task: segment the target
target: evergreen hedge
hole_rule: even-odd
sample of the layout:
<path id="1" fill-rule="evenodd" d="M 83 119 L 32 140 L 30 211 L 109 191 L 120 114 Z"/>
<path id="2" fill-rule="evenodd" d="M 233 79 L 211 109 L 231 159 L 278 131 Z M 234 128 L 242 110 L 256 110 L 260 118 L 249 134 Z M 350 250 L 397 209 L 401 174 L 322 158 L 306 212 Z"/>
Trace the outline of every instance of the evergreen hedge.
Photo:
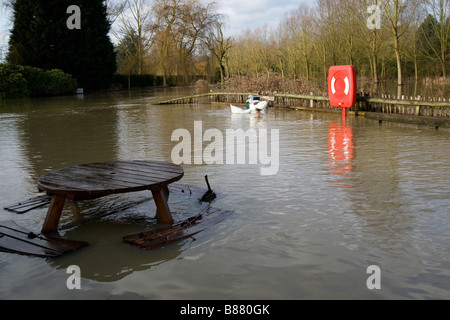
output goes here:
<path id="1" fill-rule="evenodd" d="M 111 25 L 107 15 L 106 0 L 100 0 L 15 0 L 7 2 L 13 2 L 14 24 L 10 34 L 7 62 L 13 64 L 30 66 L 46 70 L 59 69 L 77 79 L 79 89 L 83 88 L 85 93 L 105 89 L 110 89 L 112 78 L 117 69 L 114 48 L 109 35 Z M 81 11 L 80 19 L 81 29 L 69 29 L 67 22 L 70 16 L 67 12 L 68 6 L 77 5 Z"/>
<path id="2" fill-rule="evenodd" d="M 55 96 L 73 94 L 77 87 L 77 81 L 72 76 L 57 69 L 49 70 L 44 70 L 32 67 L 9 64 L 0 64 L 0 98 L 15 98 L 30 97 L 51 96 Z"/>

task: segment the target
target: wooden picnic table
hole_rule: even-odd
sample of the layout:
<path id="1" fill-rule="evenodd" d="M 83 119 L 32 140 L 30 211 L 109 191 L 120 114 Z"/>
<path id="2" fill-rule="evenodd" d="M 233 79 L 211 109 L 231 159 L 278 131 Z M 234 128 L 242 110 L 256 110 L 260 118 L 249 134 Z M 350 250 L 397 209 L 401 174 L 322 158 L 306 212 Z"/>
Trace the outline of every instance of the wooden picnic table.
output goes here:
<path id="1" fill-rule="evenodd" d="M 184 171 L 182 167 L 170 163 L 153 161 L 118 161 L 112 162 L 96 163 L 74 166 L 52 172 L 38 179 L 38 188 L 52 197 L 41 233 L 46 234 L 57 230 L 61 216 L 66 200 L 78 201 L 94 199 L 114 194 L 151 190 L 157 209 L 157 218 L 160 223 L 170 224 L 174 223 L 168 203 L 169 192 L 168 185 L 180 180 L 184 175 Z"/>

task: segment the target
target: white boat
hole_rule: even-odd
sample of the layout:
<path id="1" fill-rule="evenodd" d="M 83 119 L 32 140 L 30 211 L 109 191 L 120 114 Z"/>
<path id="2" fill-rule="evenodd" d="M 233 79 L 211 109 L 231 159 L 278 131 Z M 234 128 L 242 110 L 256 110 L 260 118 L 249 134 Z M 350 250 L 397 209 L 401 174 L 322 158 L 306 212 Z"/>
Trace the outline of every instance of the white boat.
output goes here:
<path id="1" fill-rule="evenodd" d="M 251 113 L 252 110 L 250 109 L 245 110 L 231 104 L 230 107 L 231 105 L 231 110 L 233 114 L 247 114 Z"/>
<path id="2" fill-rule="evenodd" d="M 248 109 L 244 110 L 236 106 L 232 105 L 229 106 L 231 106 L 231 110 L 233 114 L 243 114 L 254 113 L 252 114 L 258 113 L 265 112 L 268 106 L 268 102 L 266 101 L 254 100 L 252 95 L 250 95 L 247 100 L 248 105 Z"/>
<path id="3" fill-rule="evenodd" d="M 258 113 L 263 112 L 267 109 L 268 105 L 268 102 L 266 101 L 261 101 L 259 97 L 256 98 L 252 95 L 250 95 L 247 99 L 247 101 L 249 108 L 251 111 L 251 113 Z"/>
<path id="4" fill-rule="evenodd" d="M 252 107 L 250 108 L 254 110 L 256 111 L 254 112 L 263 112 L 267 109 L 268 105 L 268 102 L 266 101 L 262 101 L 258 103 Z"/>

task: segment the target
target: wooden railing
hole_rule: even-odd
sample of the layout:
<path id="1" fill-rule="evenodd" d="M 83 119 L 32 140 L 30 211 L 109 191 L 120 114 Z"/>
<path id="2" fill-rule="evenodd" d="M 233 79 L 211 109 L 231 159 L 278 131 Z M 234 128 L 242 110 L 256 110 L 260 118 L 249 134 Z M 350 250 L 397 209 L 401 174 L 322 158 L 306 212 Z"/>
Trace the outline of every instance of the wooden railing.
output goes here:
<path id="1" fill-rule="evenodd" d="M 250 95 L 257 96 L 264 100 L 269 100 L 269 106 L 273 106 L 274 97 L 267 95 L 260 95 L 252 93 L 232 93 L 212 92 L 209 93 L 179 97 L 153 103 L 154 105 L 177 104 L 187 104 L 198 103 L 199 99 L 207 97 L 210 102 L 220 103 L 235 104 L 246 104 L 247 99 Z"/>
<path id="2" fill-rule="evenodd" d="M 210 97 L 212 93 L 204 93 L 206 94 L 202 94 L 187 96 L 179 97 L 166 100 L 153 103 L 153 105 L 159 105 L 178 104 L 191 104 L 198 103 L 200 98 Z"/>
<path id="3" fill-rule="evenodd" d="M 270 106 L 279 107 L 284 107 L 307 110 L 337 111 L 338 109 L 330 105 L 328 96 L 317 96 L 313 94 L 308 95 L 280 94 L 276 93 L 261 95 L 253 93 L 233 93 L 211 92 L 209 93 L 181 97 L 155 103 L 156 105 L 167 104 L 187 104 L 198 103 L 199 99 L 204 98 L 208 98 L 210 102 L 233 104 L 245 104 L 249 95 L 259 96 L 264 100 L 268 100 Z M 416 99 L 402 100 L 404 99 L 376 98 L 365 96 L 358 96 L 356 105 L 349 110 L 358 113 L 373 112 L 387 114 L 414 116 L 445 118 L 450 119 L 450 101 L 435 101 Z"/>
<path id="4" fill-rule="evenodd" d="M 393 114 L 411 115 L 420 116 L 435 117 L 450 118 L 450 102 L 442 101 L 408 100 L 404 100 L 384 98 L 373 98 L 365 96 L 358 96 L 356 105 L 349 111 L 360 112 L 373 112 Z M 329 104 L 329 98 L 324 96 L 305 95 L 275 94 L 275 106 L 279 106 L 304 109 L 306 108 L 322 110 L 337 110 Z"/>

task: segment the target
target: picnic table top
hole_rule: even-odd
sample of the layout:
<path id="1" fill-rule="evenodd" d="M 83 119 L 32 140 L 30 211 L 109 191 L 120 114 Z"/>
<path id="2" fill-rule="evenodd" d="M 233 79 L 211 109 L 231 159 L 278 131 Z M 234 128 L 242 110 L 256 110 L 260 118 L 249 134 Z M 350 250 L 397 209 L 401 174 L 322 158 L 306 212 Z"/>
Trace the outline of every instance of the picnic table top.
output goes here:
<path id="1" fill-rule="evenodd" d="M 112 194 L 134 192 L 146 190 L 159 191 L 170 184 L 179 180 L 184 176 L 184 171 L 182 167 L 171 163 L 155 161 L 118 161 L 114 162 L 94 163 L 74 166 L 55 171 L 43 176 L 38 179 L 38 188 L 52 195 L 67 195 L 81 197 L 100 197 Z"/>

